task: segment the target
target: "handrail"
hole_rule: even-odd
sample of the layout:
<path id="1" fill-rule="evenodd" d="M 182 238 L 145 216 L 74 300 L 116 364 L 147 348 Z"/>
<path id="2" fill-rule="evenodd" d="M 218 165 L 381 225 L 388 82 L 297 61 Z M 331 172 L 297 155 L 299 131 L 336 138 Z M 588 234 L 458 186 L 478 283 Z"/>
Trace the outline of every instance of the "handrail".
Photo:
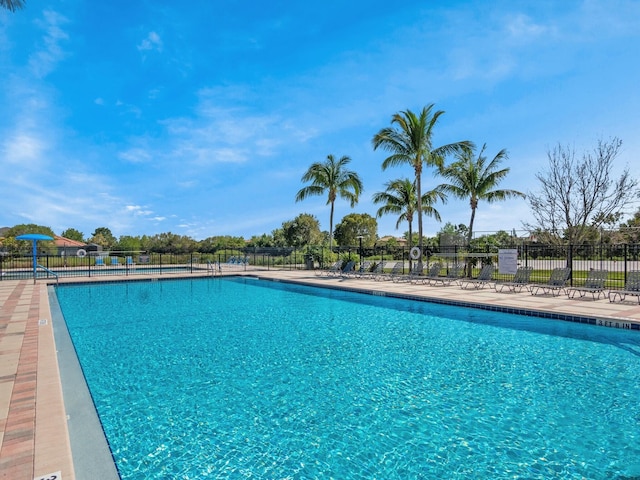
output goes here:
<path id="1" fill-rule="evenodd" d="M 59 284 L 59 276 L 53 271 L 39 264 L 37 264 L 36 267 L 42 269 L 48 273 L 54 276 L 56 279 L 57 284 Z M 34 280 L 35 282 L 35 279 Z"/>

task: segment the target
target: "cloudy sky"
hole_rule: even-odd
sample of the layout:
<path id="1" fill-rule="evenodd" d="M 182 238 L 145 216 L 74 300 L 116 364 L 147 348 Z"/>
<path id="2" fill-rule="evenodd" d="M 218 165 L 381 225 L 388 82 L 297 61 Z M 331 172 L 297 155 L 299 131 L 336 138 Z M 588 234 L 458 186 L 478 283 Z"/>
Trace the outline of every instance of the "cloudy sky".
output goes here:
<path id="1" fill-rule="evenodd" d="M 329 230 L 329 209 L 323 196 L 295 203 L 305 169 L 329 155 L 352 157 L 351 168 L 359 173 L 366 189 L 355 209 L 340 199 L 336 205 L 336 222 L 349 212 L 376 214 L 370 197 L 392 179 L 412 176 L 410 168 L 380 169 L 386 152 L 372 150 L 372 135 L 389 124 L 393 113 L 408 109 L 416 111 L 431 103 L 444 112 L 435 131 L 435 145 L 464 140 L 485 144 L 491 157 L 505 147 L 511 172 L 501 186 L 527 192 L 538 189 L 535 174 L 547 168 L 547 151 L 559 142 L 580 152 L 592 149 L 598 140 L 619 137 L 623 142 L 616 168 L 628 168 L 640 179 L 640 2 L 635 0 L 443 1 L 333 1 L 212 1 L 142 0 L 138 1 L 26 0 L 25 10 L 0 12 L 0 226 L 32 223 L 49 226 L 58 234 L 71 226 L 90 236 L 97 227 L 108 227 L 117 236 L 170 232 L 199 240 L 216 235 L 250 236 L 269 232 L 301 213 L 315 214 L 324 230 Z M 492 205 L 480 203 L 474 227 L 479 232 L 519 229 L 530 216 L 526 200 Z M 438 208 L 445 222 L 468 224 L 470 213 L 467 201 L 453 199 Z M 379 235 L 401 235 L 408 227 L 395 228 L 396 217 L 379 218 Z M 427 218 L 424 231 L 431 236 L 443 226 Z M 429 171 L 422 181 L 427 188 L 440 182 Z"/>

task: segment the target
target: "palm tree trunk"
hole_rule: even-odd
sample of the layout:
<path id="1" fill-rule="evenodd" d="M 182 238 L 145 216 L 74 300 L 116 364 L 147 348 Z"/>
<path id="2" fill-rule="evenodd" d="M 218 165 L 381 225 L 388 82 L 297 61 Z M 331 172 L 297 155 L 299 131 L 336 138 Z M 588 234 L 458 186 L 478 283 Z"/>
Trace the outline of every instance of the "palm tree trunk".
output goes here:
<path id="1" fill-rule="evenodd" d="M 409 227 L 408 231 L 409 233 L 409 237 L 408 242 L 409 252 L 411 252 L 412 244 L 412 223 L 410 220 L 408 223 Z M 412 264 L 411 257 L 409 254 L 409 263 L 410 261 L 409 268 L 410 273 L 412 270 Z"/>
<path id="2" fill-rule="evenodd" d="M 471 242 L 473 231 L 473 227 L 476 209 L 472 207 L 471 212 L 471 216 L 468 233 L 467 236 L 467 247 L 469 250 Z M 467 262 L 467 275 L 470 279 L 472 276 L 472 266 L 470 262 Z"/>
<path id="3" fill-rule="evenodd" d="M 333 229 L 333 225 L 334 207 L 334 203 L 332 200 L 331 204 L 330 213 L 330 229 L 329 233 L 330 243 L 330 252 L 332 252 Z"/>
<path id="4" fill-rule="evenodd" d="M 473 227 L 476 209 L 472 207 L 471 212 L 472 210 L 470 221 L 469 228 L 467 236 L 467 245 L 470 245 L 472 238 L 473 231 Z"/>
<path id="5" fill-rule="evenodd" d="M 422 218 L 423 214 L 422 210 L 421 179 L 421 168 L 416 166 L 416 188 L 417 202 L 418 224 L 419 242 L 418 242 L 421 255 L 418 261 L 419 263 L 419 269 L 422 264 L 423 240 L 423 227 Z"/>

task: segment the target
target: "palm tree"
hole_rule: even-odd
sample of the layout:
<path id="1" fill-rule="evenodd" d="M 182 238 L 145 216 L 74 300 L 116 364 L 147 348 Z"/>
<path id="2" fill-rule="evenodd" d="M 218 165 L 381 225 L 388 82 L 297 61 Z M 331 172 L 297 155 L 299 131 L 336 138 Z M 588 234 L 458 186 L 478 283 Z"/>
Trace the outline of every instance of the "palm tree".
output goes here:
<path id="1" fill-rule="evenodd" d="M 0 0 L 0 7 L 2 7 L 14 12 L 18 9 L 23 8 L 24 6 L 25 1 L 23 0 Z"/>
<path id="2" fill-rule="evenodd" d="M 509 198 L 518 197 L 525 198 L 525 194 L 515 190 L 501 189 L 494 189 L 502 181 L 509 172 L 509 168 L 498 169 L 499 164 L 508 158 L 507 150 L 502 149 L 489 163 L 484 155 L 486 144 L 484 144 L 478 156 L 474 159 L 474 149 L 462 151 L 456 154 L 457 160 L 451 164 L 440 168 L 439 174 L 452 183 L 438 185 L 437 189 L 445 193 L 449 193 L 458 198 L 469 198 L 471 210 L 471 217 L 467 234 L 467 244 L 471 242 L 475 216 L 479 201 L 483 200 L 491 203 L 498 201 L 503 201 Z"/>
<path id="3" fill-rule="evenodd" d="M 417 204 L 417 211 L 422 213 L 422 188 L 421 181 L 423 166 L 440 168 L 444 163 L 444 158 L 448 155 L 473 147 L 472 142 L 464 141 L 433 148 L 433 131 L 438 120 L 444 111 L 433 112 L 434 104 L 429 104 L 417 115 L 409 110 L 404 111 L 394 114 L 391 121 L 392 127 L 383 128 L 374 136 L 372 141 L 374 150 L 380 147 L 392 154 L 383 161 L 382 167 L 383 171 L 390 166 L 411 165 L 414 169 Z M 423 247 L 423 231 L 422 214 L 418 214 L 419 248 L 422 253 Z"/>
<path id="4" fill-rule="evenodd" d="M 296 202 L 301 201 L 310 196 L 322 195 L 328 192 L 327 204 L 331 204 L 330 213 L 330 228 L 329 233 L 330 249 L 332 248 L 334 204 L 338 196 L 349 201 L 352 208 L 357 204 L 359 196 L 363 189 L 362 181 L 356 172 L 345 169 L 351 160 L 348 156 L 343 156 L 337 161 L 333 155 L 329 154 L 326 161 L 313 163 L 301 179 L 302 182 L 311 182 L 311 184 L 299 190 L 296 196 Z"/>
<path id="5" fill-rule="evenodd" d="M 386 214 L 399 214 L 396 226 L 396 230 L 404 220 L 408 223 L 408 233 L 409 237 L 408 244 L 410 250 L 412 246 L 412 228 L 413 220 L 418 208 L 416 191 L 414 182 L 407 178 L 393 180 L 386 183 L 384 192 L 377 192 L 372 198 L 373 202 L 377 204 L 383 204 L 377 211 L 378 218 Z M 441 192 L 436 190 L 432 190 L 422 195 L 422 210 L 425 215 L 434 217 L 437 221 L 441 220 L 440 214 L 433 206 L 436 200 L 445 200 L 445 195 Z"/>

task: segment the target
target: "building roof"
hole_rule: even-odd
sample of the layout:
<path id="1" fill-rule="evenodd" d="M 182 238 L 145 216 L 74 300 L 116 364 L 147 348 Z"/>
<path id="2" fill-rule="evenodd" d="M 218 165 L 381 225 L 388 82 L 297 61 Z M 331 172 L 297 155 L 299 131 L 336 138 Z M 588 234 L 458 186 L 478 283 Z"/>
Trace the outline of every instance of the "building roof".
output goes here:
<path id="1" fill-rule="evenodd" d="M 396 237 L 389 235 L 388 236 L 384 236 L 378 239 L 377 243 L 385 243 L 392 239 L 395 239 L 399 246 L 400 245 L 404 245 L 408 242 L 407 241 L 404 237 Z"/>
<path id="2" fill-rule="evenodd" d="M 74 247 L 83 248 L 87 246 L 84 242 L 80 242 L 56 235 L 54 235 L 54 240 L 56 247 L 63 248 L 69 247 L 72 248 Z"/>

